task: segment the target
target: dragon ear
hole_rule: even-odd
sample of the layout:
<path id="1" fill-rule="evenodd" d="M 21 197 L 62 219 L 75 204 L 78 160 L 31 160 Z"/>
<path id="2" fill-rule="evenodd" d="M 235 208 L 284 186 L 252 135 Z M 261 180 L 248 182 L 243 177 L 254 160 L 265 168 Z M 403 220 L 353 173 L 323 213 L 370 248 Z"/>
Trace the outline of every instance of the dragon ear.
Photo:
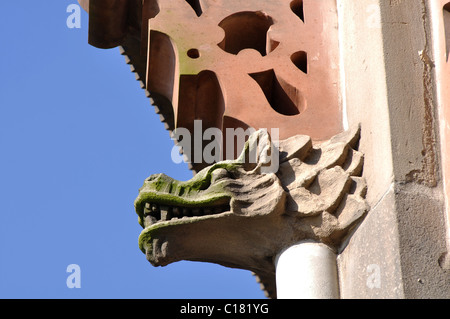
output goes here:
<path id="1" fill-rule="evenodd" d="M 278 147 L 272 143 L 270 135 L 266 130 L 261 129 L 251 134 L 244 146 L 244 148 L 238 159 L 238 162 L 242 163 L 246 171 L 256 170 L 260 169 L 260 173 L 274 173 L 278 171 L 279 157 Z"/>
<path id="2" fill-rule="evenodd" d="M 313 146 L 312 141 L 310 137 L 305 135 L 296 135 L 284 140 L 279 142 L 280 160 L 282 163 L 290 160 L 294 158 L 298 158 L 302 160 L 309 154 Z"/>
<path id="3" fill-rule="evenodd" d="M 337 143 L 342 142 L 347 144 L 354 149 L 357 149 L 357 146 L 359 142 L 361 129 L 360 124 L 358 124 L 339 134 L 335 136 L 330 139 L 329 144 L 333 144 Z"/>
<path id="4" fill-rule="evenodd" d="M 310 153 L 313 147 L 312 141 L 310 137 L 305 135 L 297 135 L 288 138 L 279 142 L 280 162 L 282 163 L 290 160 L 294 158 L 297 158 L 303 161 Z M 359 141 L 360 133 L 360 126 L 358 125 L 333 137 L 329 140 L 320 144 L 322 148 L 331 145 L 335 145 L 339 143 L 344 143 L 354 149 L 357 149 L 357 145 Z"/>

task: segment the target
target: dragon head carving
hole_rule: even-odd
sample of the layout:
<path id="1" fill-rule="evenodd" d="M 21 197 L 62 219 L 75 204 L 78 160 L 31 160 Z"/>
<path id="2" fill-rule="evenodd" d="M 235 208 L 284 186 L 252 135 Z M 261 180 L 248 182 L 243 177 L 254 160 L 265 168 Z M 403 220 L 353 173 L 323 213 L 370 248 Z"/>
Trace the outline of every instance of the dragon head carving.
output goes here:
<path id="1" fill-rule="evenodd" d="M 365 199 L 366 186 L 361 174 L 363 163 L 363 154 L 356 150 L 359 139 L 359 128 L 339 134 L 325 143 L 314 145 L 308 136 L 298 135 L 279 142 L 279 146 L 275 147 L 266 131 L 260 130 L 251 135 L 238 159 L 219 162 L 203 169 L 190 180 L 181 182 L 162 174 L 153 175 L 146 179 L 135 202 L 135 207 L 141 224 L 144 228 L 139 238 L 139 246 L 153 265 L 162 266 L 181 260 L 212 262 L 231 267 L 251 270 L 260 277 L 269 295 L 274 295 L 274 258 L 283 248 L 302 240 L 322 242 L 338 250 L 350 230 L 362 219 L 368 209 Z M 266 168 L 274 162 L 279 163 L 277 171 Z"/>

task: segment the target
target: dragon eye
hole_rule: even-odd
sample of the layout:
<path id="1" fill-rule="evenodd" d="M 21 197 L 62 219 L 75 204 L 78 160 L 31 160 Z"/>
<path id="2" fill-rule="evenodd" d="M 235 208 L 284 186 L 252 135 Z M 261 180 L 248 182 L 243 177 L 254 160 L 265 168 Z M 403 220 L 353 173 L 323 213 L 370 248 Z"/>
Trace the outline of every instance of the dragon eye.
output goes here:
<path id="1" fill-rule="evenodd" d="M 217 168 L 219 169 L 215 169 L 211 174 L 211 183 L 213 183 L 218 180 L 229 176 L 228 172 L 227 170 L 222 168 Z"/>

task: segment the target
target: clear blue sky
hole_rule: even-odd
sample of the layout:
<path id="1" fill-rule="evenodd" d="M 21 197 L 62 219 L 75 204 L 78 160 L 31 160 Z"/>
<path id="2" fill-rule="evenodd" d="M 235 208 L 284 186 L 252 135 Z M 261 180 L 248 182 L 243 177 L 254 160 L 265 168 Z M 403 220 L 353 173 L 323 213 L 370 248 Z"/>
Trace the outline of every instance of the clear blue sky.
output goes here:
<path id="1" fill-rule="evenodd" d="M 170 154 L 173 143 L 118 49 L 102 50 L 87 45 L 88 17 L 83 11 L 81 29 L 70 29 L 66 27 L 67 6 L 77 0 L 16 0 L 12 1 L 0 1 L 0 29 L 2 41 L 0 55 L 0 298 L 265 298 L 250 272 L 204 263 L 180 262 L 161 268 L 152 267 L 138 248 L 138 237 L 141 230 L 133 206 L 133 202 L 144 179 L 151 174 L 163 172 L 182 181 L 193 176 L 185 164 L 177 165 L 171 161 Z M 68 264 L 78 264 L 81 268 L 81 289 L 69 289 L 66 285 Z"/>

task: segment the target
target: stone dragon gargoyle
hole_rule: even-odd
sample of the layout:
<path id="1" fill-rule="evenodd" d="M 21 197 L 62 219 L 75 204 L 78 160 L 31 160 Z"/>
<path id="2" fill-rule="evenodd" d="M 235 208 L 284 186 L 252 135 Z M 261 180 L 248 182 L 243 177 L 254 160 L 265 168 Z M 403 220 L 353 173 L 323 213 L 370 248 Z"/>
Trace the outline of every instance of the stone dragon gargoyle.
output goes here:
<path id="1" fill-rule="evenodd" d="M 337 134 L 343 130 L 343 117 L 339 94 L 339 57 L 337 4 L 335 0 L 276 0 L 270 1 L 248 0 L 224 1 L 208 0 L 78 0 L 89 13 L 89 43 L 99 48 L 112 48 L 118 46 L 169 132 L 184 127 L 195 136 L 194 120 L 202 120 L 203 130 L 216 127 L 224 133 L 229 129 L 266 128 L 279 130 L 281 141 L 276 149 L 265 131 L 258 131 L 250 137 L 241 155 L 234 159 L 213 164 L 189 162 L 190 168 L 198 174 L 188 182 L 176 181 L 163 174 L 153 175 L 146 180 L 135 203 L 140 223 L 144 228 L 139 240 L 140 247 L 153 265 L 160 266 L 181 260 L 206 261 L 253 271 L 260 279 L 264 289 L 270 297 L 276 297 L 274 257 L 283 249 L 302 240 L 310 240 L 327 245 L 340 252 L 347 236 L 368 210 L 364 199 L 366 188 L 361 175 L 364 156 L 358 151 L 359 129 Z M 277 171 L 267 170 L 268 158 L 280 164 Z M 250 161 L 248 155 L 256 152 L 258 161 Z M 224 138 L 222 152 L 227 144 Z"/>
<path id="2" fill-rule="evenodd" d="M 181 260 L 212 262 L 226 266 L 250 270 L 258 276 L 267 294 L 276 298 L 274 258 L 282 249 L 302 240 L 310 240 L 326 244 L 338 251 L 341 249 L 345 238 L 358 223 L 368 210 L 365 198 L 366 186 L 361 174 L 364 156 L 357 149 L 360 128 L 344 132 L 321 144 L 315 146 L 308 136 L 298 135 L 279 142 L 277 149 L 271 141 L 269 134 L 261 129 L 251 135 L 238 159 L 219 162 L 203 169 L 189 181 L 179 182 L 163 174 L 153 175 L 146 179 L 135 202 L 135 207 L 141 224 L 144 228 L 139 238 L 139 246 L 153 266 L 162 266 Z M 274 160 L 272 156 L 278 156 L 279 168 L 274 172 L 266 168 Z"/>

